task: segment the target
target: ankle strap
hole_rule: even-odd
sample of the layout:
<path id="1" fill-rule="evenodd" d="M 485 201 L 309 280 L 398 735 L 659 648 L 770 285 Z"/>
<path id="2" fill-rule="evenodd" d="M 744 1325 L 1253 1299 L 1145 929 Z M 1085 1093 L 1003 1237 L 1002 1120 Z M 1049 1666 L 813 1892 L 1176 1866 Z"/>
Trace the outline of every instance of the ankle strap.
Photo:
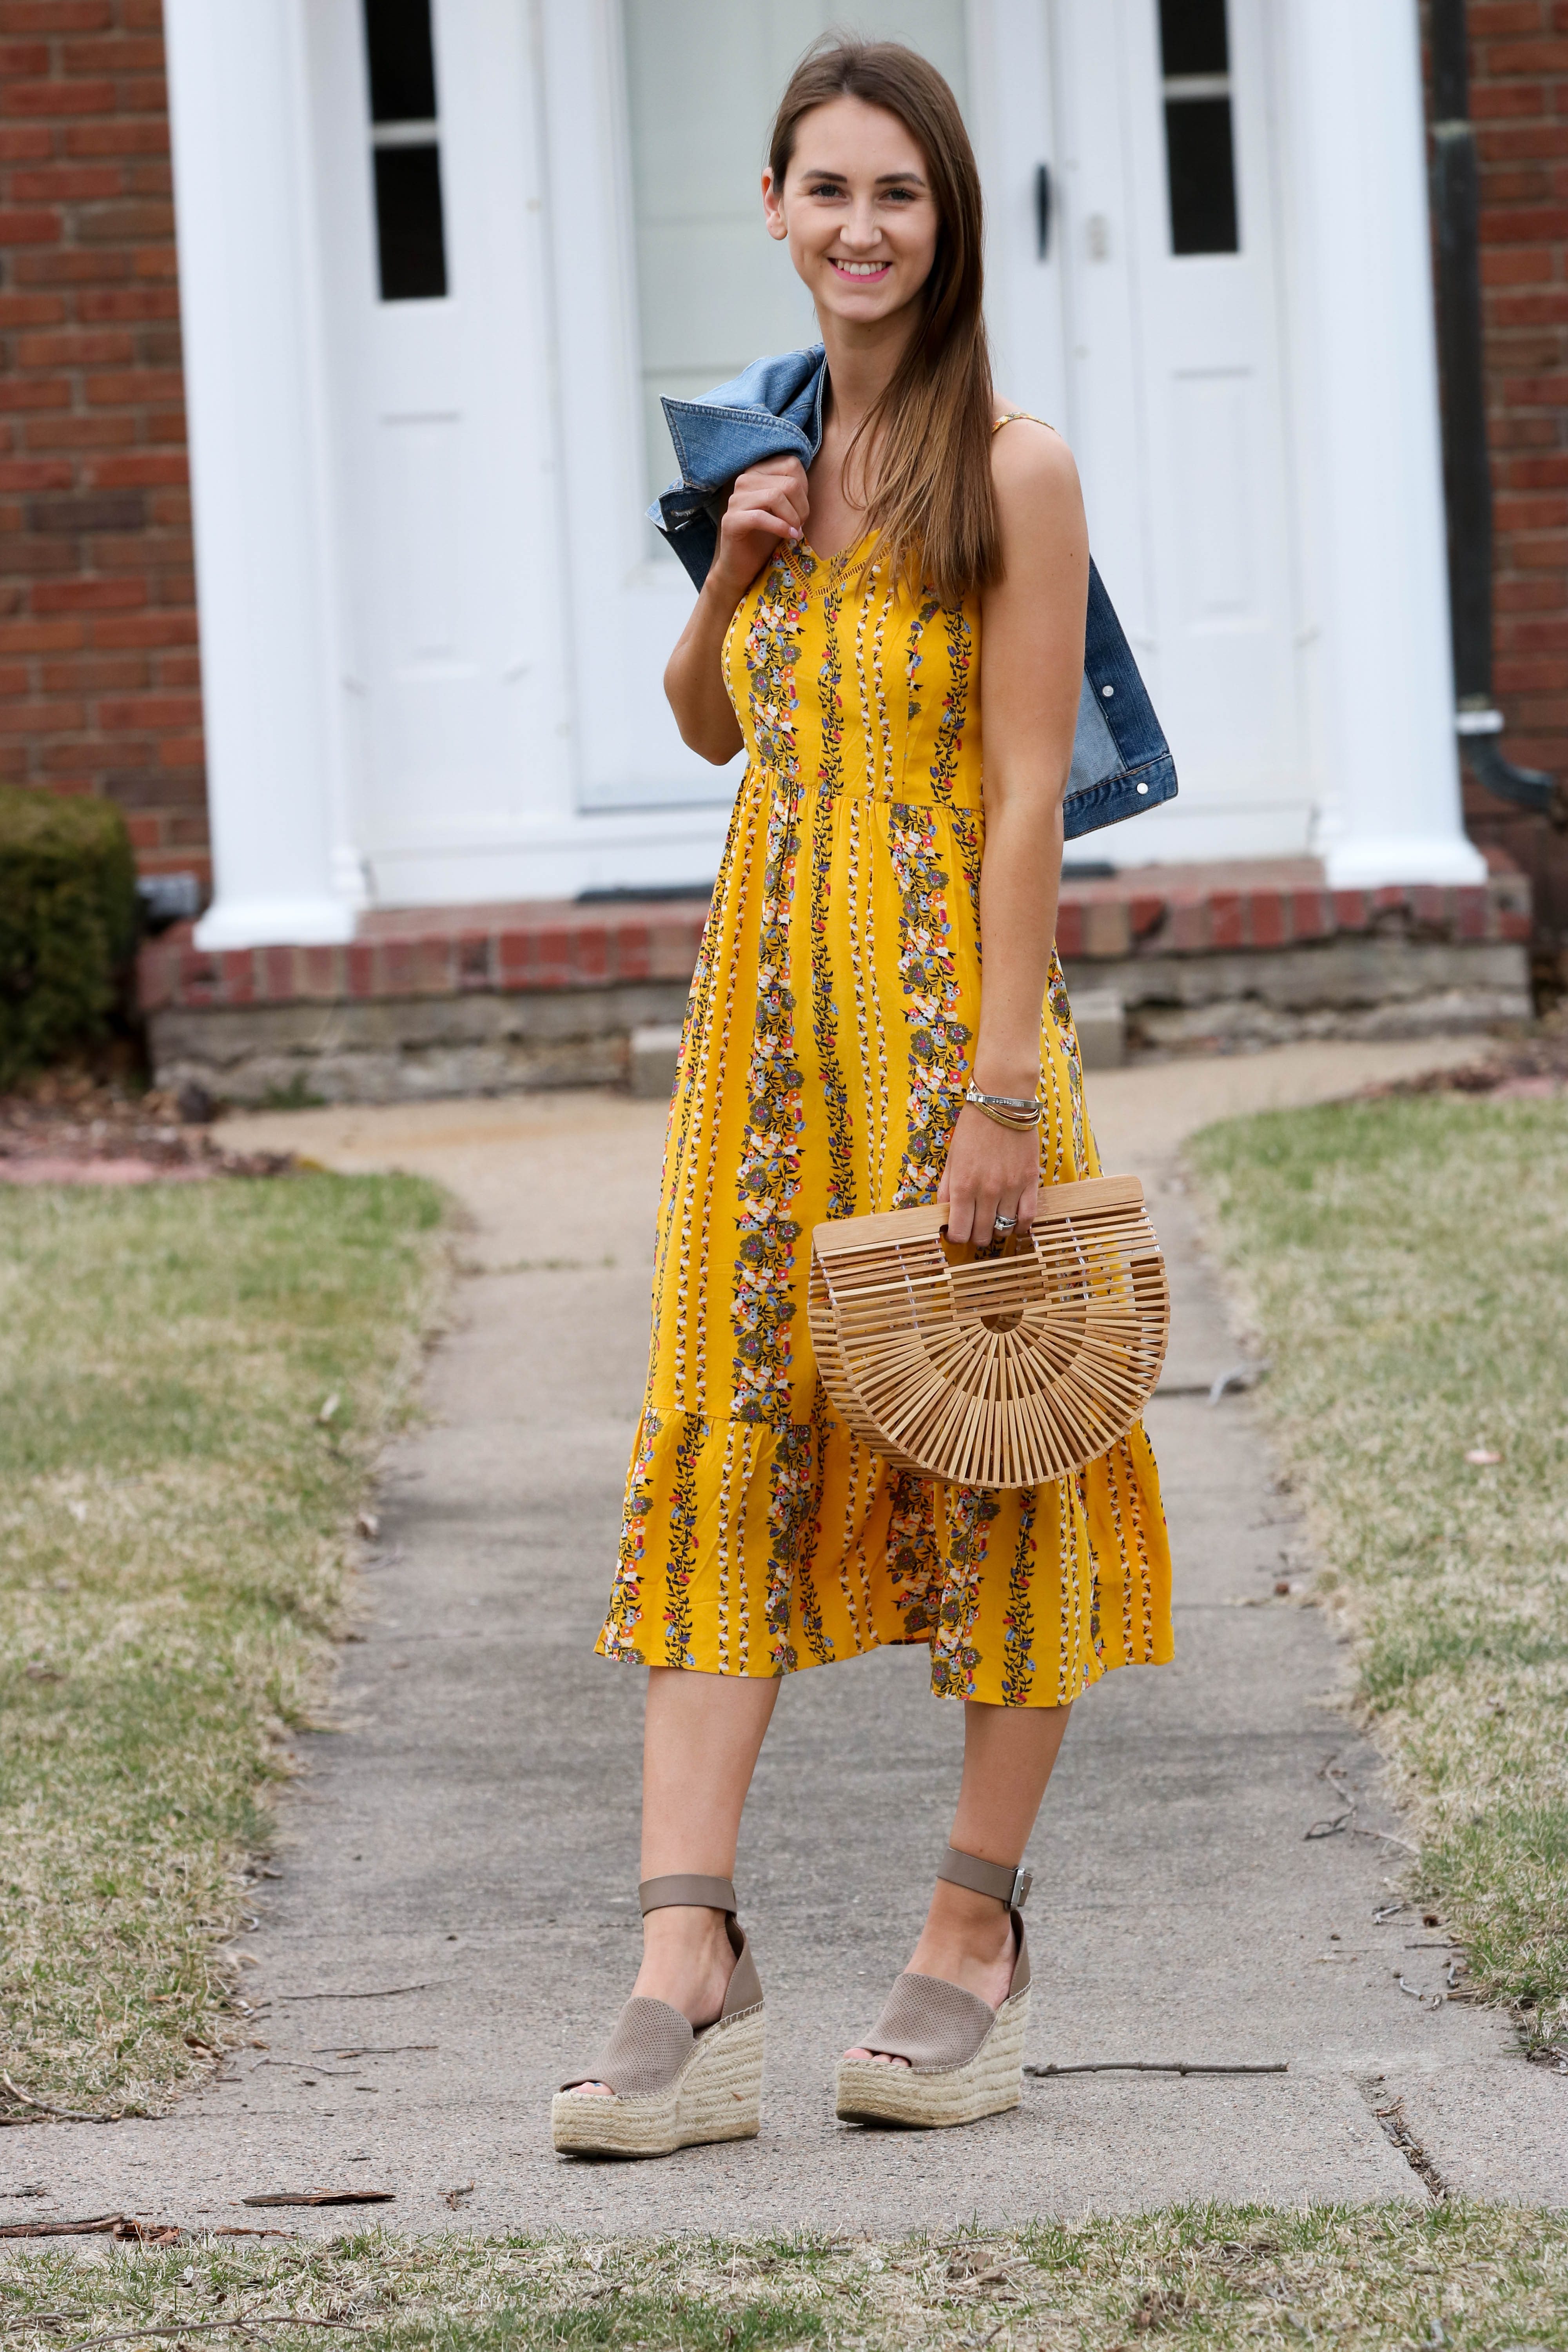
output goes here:
<path id="1" fill-rule="evenodd" d="M 1004 1902 L 1010 1910 L 1021 1910 L 1027 1899 L 1032 1883 L 1032 1873 L 1021 1865 L 1004 1865 L 960 1852 L 950 1845 L 936 1874 L 938 1878 Z"/>
<path id="2" fill-rule="evenodd" d="M 686 1906 L 714 1908 L 732 1917 L 737 1906 L 732 1883 L 726 1878 L 688 1874 L 665 1875 L 641 1882 L 638 1892 L 641 1910 L 644 1915 L 659 1908 Z"/>

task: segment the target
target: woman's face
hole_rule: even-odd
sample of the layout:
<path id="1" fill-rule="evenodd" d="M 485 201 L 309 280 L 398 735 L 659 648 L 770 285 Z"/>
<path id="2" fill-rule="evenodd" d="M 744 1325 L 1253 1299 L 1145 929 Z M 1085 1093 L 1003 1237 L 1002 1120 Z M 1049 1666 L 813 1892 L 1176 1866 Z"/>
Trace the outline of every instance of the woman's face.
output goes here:
<path id="1" fill-rule="evenodd" d="M 795 151 L 781 190 L 765 170 L 763 184 L 767 227 L 773 237 L 788 242 L 793 266 L 814 297 L 818 318 L 861 328 L 884 321 L 913 302 L 931 274 L 941 224 L 922 152 L 899 116 L 847 94 L 812 110 L 797 123 Z"/>

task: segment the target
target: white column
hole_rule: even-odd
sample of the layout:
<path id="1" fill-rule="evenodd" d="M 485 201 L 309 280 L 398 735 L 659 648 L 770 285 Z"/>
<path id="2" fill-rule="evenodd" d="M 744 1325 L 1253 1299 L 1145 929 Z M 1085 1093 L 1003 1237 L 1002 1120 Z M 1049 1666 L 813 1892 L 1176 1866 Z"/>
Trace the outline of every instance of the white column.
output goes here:
<path id="1" fill-rule="evenodd" d="M 1308 637 L 1323 814 L 1319 846 L 1337 887 L 1479 880 L 1485 862 L 1462 832 L 1454 710 L 1416 0 L 1279 0 L 1278 79 L 1287 145 L 1291 333 L 1306 547 Z"/>
<path id="2" fill-rule="evenodd" d="M 300 0 L 164 0 L 209 789 L 217 888 L 196 936 L 204 947 L 342 941 L 353 932 L 356 864 L 344 844 L 345 761 L 335 697 L 337 626 L 326 543 L 327 428 L 315 309 L 318 262 L 311 203 Z"/>

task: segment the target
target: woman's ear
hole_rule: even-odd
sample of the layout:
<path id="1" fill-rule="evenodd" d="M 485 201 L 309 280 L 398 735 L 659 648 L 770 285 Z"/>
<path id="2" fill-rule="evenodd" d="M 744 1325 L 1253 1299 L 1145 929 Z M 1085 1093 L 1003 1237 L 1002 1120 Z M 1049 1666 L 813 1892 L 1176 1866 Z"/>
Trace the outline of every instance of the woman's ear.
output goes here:
<path id="1" fill-rule="evenodd" d="M 770 236 L 780 241 L 787 239 L 788 231 L 783 207 L 783 184 L 775 184 L 773 170 L 769 167 L 763 170 L 762 183 L 765 224 Z"/>

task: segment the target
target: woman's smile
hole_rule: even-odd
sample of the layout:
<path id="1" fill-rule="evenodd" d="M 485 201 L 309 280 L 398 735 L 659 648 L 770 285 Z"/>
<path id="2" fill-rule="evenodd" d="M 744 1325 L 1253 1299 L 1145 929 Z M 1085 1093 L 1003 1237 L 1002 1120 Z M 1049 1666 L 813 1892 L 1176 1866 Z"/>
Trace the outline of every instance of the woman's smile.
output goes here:
<path id="1" fill-rule="evenodd" d="M 890 259 L 873 261 L 858 261 L 829 255 L 830 265 L 841 275 L 866 281 L 885 277 L 893 266 Z"/>

